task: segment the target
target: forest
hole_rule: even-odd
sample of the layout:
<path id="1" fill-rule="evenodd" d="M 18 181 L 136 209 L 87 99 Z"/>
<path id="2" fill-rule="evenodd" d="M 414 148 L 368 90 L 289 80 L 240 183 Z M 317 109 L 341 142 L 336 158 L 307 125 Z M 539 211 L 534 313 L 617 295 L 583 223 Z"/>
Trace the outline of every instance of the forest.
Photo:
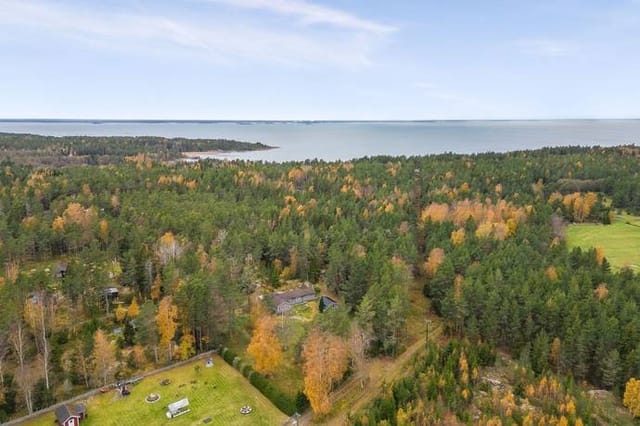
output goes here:
<path id="1" fill-rule="evenodd" d="M 417 288 L 443 323 L 445 342 L 427 342 L 407 377 L 385 389 L 373 404 L 348 417 L 353 424 L 433 424 L 451 417 L 461 422 L 482 421 L 488 424 L 598 424 L 581 389 L 607 389 L 637 417 L 640 411 L 640 275 L 629 268 L 612 268 L 602 247 L 568 249 L 564 233 L 568 223 L 610 223 L 617 211 L 640 215 L 640 147 L 566 147 L 504 153 L 363 158 L 347 162 L 272 163 L 208 160 L 191 163 L 169 161 L 174 150 L 226 149 L 215 142 L 159 139 L 153 152 L 144 138 L 122 139 L 121 143 L 76 139 L 63 147 L 53 138 L 31 137 L 33 150 L 71 150 L 79 155 L 119 156 L 121 161 L 98 161 L 92 166 L 46 167 L 5 159 L 0 165 L 0 367 L 0 421 L 30 413 L 76 394 L 214 348 L 235 366 L 240 351 L 253 384 L 285 412 L 309 408 L 319 417 L 332 409 L 329 397 L 350 376 L 366 370 L 370 360 L 397 356 L 412 342 L 410 329 L 429 312 L 416 313 L 409 294 Z M 309 282 L 316 293 L 333 297 L 339 307 L 314 315 L 299 328 L 287 327 L 262 297 L 299 286 Z M 474 404 L 474 395 L 492 393 L 480 376 L 495 363 L 497 351 L 517 360 L 514 389 L 487 404 Z M 21 143 L 3 134 L 0 144 L 5 151 Z M 543 409 L 527 411 L 521 400 L 539 400 Z"/>
<path id="2" fill-rule="evenodd" d="M 0 151 L 2 158 L 9 159 L 18 164 L 28 164 L 36 166 L 56 167 L 74 165 L 101 165 L 122 163 L 127 156 L 134 156 L 143 152 L 147 158 L 159 161 L 175 160 L 181 158 L 185 152 L 221 151 L 248 151 L 269 149 L 273 148 L 261 143 L 252 143 L 223 139 L 203 139 L 169 138 L 145 136 L 132 137 L 120 136 L 101 137 L 97 136 L 66 136 L 60 137 L 29 134 L 0 133 Z"/>

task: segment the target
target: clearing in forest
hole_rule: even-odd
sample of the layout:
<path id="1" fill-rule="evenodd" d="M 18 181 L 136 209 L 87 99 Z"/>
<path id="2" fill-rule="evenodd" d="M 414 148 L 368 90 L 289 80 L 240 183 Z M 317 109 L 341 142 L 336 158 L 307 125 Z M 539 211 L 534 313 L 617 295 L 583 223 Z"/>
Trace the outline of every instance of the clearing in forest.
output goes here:
<path id="1" fill-rule="evenodd" d="M 213 356 L 214 365 L 208 369 L 203 358 L 161 373 L 144 378 L 140 383 L 129 387 L 131 394 L 121 398 L 115 390 L 93 396 L 86 403 L 88 415 L 82 422 L 82 426 L 100 425 L 169 425 L 175 426 L 197 424 L 203 424 L 204 419 L 210 418 L 209 425 L 274 425 L 281 424 L 287 420 L 287 416 L 282 413 L 241 375 L 218 356 Z M 172 419 L 166 418 L 167 405 L 184 398 L 188 398 L 191 411 Z M 53 411 L 24 424 L 49 426 L 54 423 L 55 415 Z M 145 397 L 152 393 L 160 394 L 160 400 L 154 403 L 145 402 Z M 241 414 L 240 409 L 247 404 L 252 408 L 251 414 Z M 170 384 L 160 385 L 161 381 L 168 381 Z"/>
<path id="2" fill-rule="evenodd" d="M 616 268 L 621 268 L 627 266 L 636 271 L 640 271 L 640 216 L 623 215 L 617 215 L 611 225 L 591 224 L 572 224 L 568 226 L 567 235 L 567 241 L 569 248 L 578 247 L 585 249 L 599 246 L 603 248 L 605 257 L 612 266 Z"/>

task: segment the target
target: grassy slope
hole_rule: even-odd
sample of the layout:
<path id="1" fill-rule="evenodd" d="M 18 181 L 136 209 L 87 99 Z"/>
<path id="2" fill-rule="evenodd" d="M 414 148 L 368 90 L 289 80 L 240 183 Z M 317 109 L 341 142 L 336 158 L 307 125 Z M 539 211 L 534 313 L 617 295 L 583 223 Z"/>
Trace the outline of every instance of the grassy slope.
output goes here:
<path id="1" fill-rule="evenodd" d="M 211 425 L 271 425 L 282 424 L 287 418 L 243 377 L 219 357 L 214 357 L 214 367 L 205 369 L 203 360 L 196 361 L 157 375 L 145 378 L 142 382 L 130 388 L 132 394 L 124 398 L 118 398 L 115 391 L 93 397 L 87 404 L 89 416 L 82 426 L 101 425 L 169 425 L 173 426 L 199 424 L 207 417 L 212 417 Z M 170 420 L 165 417 L 166 405 L 185 397 L 189 398 L 191 412 Z M 25 424 L 30 425 L 52 425 L 55 416 L 53 411 Z M 152 392 L 159 393 L 161 397 L 160 401 L 150 404 L 145 402 L 145 396 Z M 250 405 L 254 411 L 248 415 L 239 414 L 239 409 L 244 405 Z M 172 380 L 168 386 L 162 386 L 158 383 L 164 379 Z M 202 366 L 198 376 L 194 368 L 198 364 Z"/>
<path id="2" fill-rule="evenodd" d="M 618 215 L 611 225 L 587 224 L 575 224 L 569 225 L 567 232 L 567 241 L 570 248 L 579 246 L 585 249 L 592 247 L 601 246 L 604 250 L 605 257 L 613 267 L 623 267 L 628 265 L 636 271 L 640 271 L 640 217 L 625 215 Z"/>

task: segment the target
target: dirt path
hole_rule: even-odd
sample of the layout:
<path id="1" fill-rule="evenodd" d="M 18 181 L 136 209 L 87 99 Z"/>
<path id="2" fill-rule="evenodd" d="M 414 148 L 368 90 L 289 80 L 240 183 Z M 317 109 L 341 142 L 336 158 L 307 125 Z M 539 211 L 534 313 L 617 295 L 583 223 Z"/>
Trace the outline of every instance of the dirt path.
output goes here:
<path id="1" fill-rule="evenodd" d="M 425 347 L 425 330 L 419 338 L 398 357 L 394 359 L 387 358 L 370 360 L 369 379 L 361 389 L 361 374 L 357 373 L 352 376 L 335 392 L 330 397 L 331 402 L 334 409 L 330 415 L 320 421 L 314 421 L 312 411 L 308 410 L 299 420 L 299 425 L 323 424 L 336 426 L 347 425 L 347 413 L 358 411 L 374 399 L 380 392 L 384 383 L 391 383 L 409 373 L 411 359 Z M 429 332 L 429 340 L 436 340 L 441 335 L 442 325 L 434 319 Z"/>

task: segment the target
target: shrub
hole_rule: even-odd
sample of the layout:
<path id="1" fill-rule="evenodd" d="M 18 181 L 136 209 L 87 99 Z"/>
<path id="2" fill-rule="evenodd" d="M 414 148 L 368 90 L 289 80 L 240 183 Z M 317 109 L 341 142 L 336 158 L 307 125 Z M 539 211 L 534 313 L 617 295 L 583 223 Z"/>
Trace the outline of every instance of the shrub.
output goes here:
<path id="1" fill-rule="evenodd" d="M 309 401 L 306 395 L 302 391 L 298 391 L 296 398 L 295 404 L 296 406 L 296 410 L 298 413 L 302 413 L 308 409 L 310 405 Z"/>
<path id="2" fill-rule="evenodd" d="M 235 368 L 234 361 L 234 360 L 237 356 L 233 351 L 227 348 L 226 347 L 223 351 L 223 358 L 228 364 L 234 366 Z"/>

